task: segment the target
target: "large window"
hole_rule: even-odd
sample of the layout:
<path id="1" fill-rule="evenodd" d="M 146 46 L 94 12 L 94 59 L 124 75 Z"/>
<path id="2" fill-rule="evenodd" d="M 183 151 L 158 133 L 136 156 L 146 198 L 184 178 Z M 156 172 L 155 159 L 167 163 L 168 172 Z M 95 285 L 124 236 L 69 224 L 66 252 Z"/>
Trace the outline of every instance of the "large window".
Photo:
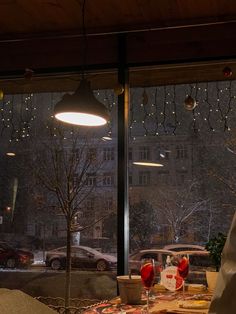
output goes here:
<path id="1" fill-rule="evenodd" d="M 3 100 L 0 100 L 0 174 L 0 225 L 1 241 L 11 245 L 16 250 L 20 249 L 32 253 L 34 257 L 34 263 L 39 266 L 35 268 L 29 263 L 29 269 L 39 273 L 39 277 L 43 278 L 47 271 L 52 272 L 52 280 L 46 285 L 40 279 L 34 289 L 35 296 L 39 296 L 47 287 L 48 291 L 45 295 L 54 296 L 55 288 L 64 291 L 65 281 L 57 281 L 58 287 L 55 287 L 54 279 L 58 272 L 65 272 L 65 259 L 68 229 L 71 234 L 71 243 L 73 247 L 78 245 L 86 247 L 86 252 L 81 256 L 76 256 L 76 250 L 72 248 L 72 273 L 73 279 L 78 280 L 78 288 L 84 291 L 88 289 L 81 279 L 80 269 L 86 271 L 82 276 L 91 277 L 91 282 L 96 282 L 96 270 L 102 268 L 97 266 L 99 259 L 103 260 L 104 271 L 110 263 L 109 257 L 114 263 L 116 269 L 116 186 L 115 181 L 117 168 L 115 155 L 116 135 L 116 97 L 111 90 L 95 91 L 95 96 L 106 105 L 111 115 L 111 121 L 103 127 L 91 128 L 73 126 L 56 121 L 53 117 L 53 109 L 64 93 L 42 93 L 15 95 L 5 95 Z M 24 286 L 17 275 L 13 283 L 9 278 L 12 270 L 17 272 L 20 267 L 23 279 L 31 273 L 22 264 L 20 259 L 15 261 L 16 269 L 7 268 L 5 283 L 1 283 L 3 287 Z M 113 272 L 109 270 L 106 276 L 110 285 L 109 292 L 103 298 L 108 298 L 116 295 L 116 284 L 112 278 Z M 7 260 L 7 256 L 0 256 L 0 267 L 5 267 Z M 78 292 L 76 287 L 72 287 L 72 295 L 77 296 Z M 98 295 L 91 295 L 91 298 L 96 299 Z M 57 263 L 51 263 L 57 257 Z M 64 297 L 63 293 L 55 296 Z M 15 258 L 19 256 L 14 252 Z M 92 247 L 97 251 L 91 251 Z M 86 293 L 80 297 L 85 297 Z"/>
<path id="2" fill-rule="evenodd" d="M 185 250 L 180 244 L 199 245 L 204 248 L 206 242 L 220 232 L 227 235 L 235 210 L 235 184 L 236 122 L 236 81 L 226 82 L 197 83 L 132 89 L 129 137 L 129 151 L 133 151 L 134 158 L 129 160 L 130 184 L 129 194 L 130 204 L 130 245 L 131 251 L 149 250 L 163 247 L 168 244 L 180 245 L 181 250 Z M 205 268 L 204 258 L 209 261 L 206 257 L 193 256 L 189 262 L 194 263 L 196 259 Z M 144 163 L 140 164 L 135 163 L 136 160 L 149 161 L 153 164 Z M 191 94 L 192 108 L 187 102 Z M 140 100 L 145 98 L 145 104 Z"/>
<path id="3" fill-rule="evenodd" d="M 219 82 L 138 88 L 132 88 L 129 141 L 128 160 L 130 215 L 130 253 L 144 249 L 161 248 L 168 244 L 196 244 L 204 247 L 207 240 L 220 232 L 227 233 L 234 213 L 235 196 L 234 185 L 235 180 L 236 126 L 236 82 Z M 34 253 L 38 262 L 43 262 L 49 250 L 65 247 L 67 225 L 63 209 L 72 205 L 73 211 L 71 225 L 73 245 L 83 245 L 116 257 L 117 224 L 117 163 L 116 149 L 117 141 L 116 120 L 117 100 L 112 90 L 96 92 L 96 96 L 107 105 L 111 114 L 111 123 L 96 130 L 84 129 L 60 125 L 52 119 L 53 106 L 63 95 L 56 93 L 45 93 L 25 95 L 6 96 L 1 102 L 1 148 L 0 213 L 2 224 L 0 224 L 1 239 L 15 247 L 28 249 Z M 185 97 L 190 94 L 197 100 L 197 105 L 192 111 L 185 107 Z M 146 166 L 134 164 L 135 161 L 152 162 Z M 145 105 L 142 100 L 145 91 Z M 116 292 L 116 283 L 114 287 L 113 296 Z M 160 251 L 159 256 L 161 261 L 162 256 Z M 40 271 L 45 270 L 45 264 Z"/>

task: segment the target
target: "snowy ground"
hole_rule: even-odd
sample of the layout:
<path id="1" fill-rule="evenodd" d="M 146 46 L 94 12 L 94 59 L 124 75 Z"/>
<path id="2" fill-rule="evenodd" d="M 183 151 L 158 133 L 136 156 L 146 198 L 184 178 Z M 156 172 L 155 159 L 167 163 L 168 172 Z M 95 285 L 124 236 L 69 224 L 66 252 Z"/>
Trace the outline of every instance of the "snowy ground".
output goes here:
<path id="1" fill-rule="evenodd" d="M 21 270 L 17 269 L 13 270 L 0 270 L 0 288 L 19 289 L 33 296 L 41 296 L 64 297 L 65 292 L 65 271 L 55 271 L 48 269 L 45 267 L 36 266 L 26 270 Z M 74 298 L 103 299 L 110 299 L 116 296 L 117 291 L 116 274 L 112 272 L 79 271 L 79 270 L 72 271 L 71 284 L 71 297 Z"/>

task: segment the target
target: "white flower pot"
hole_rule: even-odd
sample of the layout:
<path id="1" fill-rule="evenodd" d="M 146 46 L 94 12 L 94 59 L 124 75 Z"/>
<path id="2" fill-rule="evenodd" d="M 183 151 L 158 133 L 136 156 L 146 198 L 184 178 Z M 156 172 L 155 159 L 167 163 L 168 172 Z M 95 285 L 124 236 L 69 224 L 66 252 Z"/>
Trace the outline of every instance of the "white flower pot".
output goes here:
<path id="1" fill-rule="evenodd" d="M 213 292 L 215 288 L 217 280 L 218 274 L 218 272 L 214 271 L 206 271 L 206 277 L 207 281 L 208 289 L 209 292 Z"/>
<path id="2" fill-rule="evenodd" d="M 117 276 L 118 283 L 119 287 L 119 291 L 121 300 L 122 303 L 129 304 L 140 304 L 141 300 L 142 284 L 141 277 L 139 276 L 132 276 L 132 279 L 129 278 L 129 276 Z"/>

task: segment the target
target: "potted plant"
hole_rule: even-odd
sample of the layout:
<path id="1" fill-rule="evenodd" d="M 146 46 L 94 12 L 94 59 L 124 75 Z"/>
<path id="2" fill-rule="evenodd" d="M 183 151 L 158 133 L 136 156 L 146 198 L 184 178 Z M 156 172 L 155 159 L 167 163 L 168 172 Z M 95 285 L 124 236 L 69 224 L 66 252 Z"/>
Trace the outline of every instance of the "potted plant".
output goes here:
<path id="1" fill-rule="evenodd" d="M 220 269 L 222 252 L 225 244 L 226 238 L 226 236 L 222 233 L 218 233 L 218 235 L 208 241 L 205 246 L 205 249 L 209 252 L 210 258 L 215 268 L 215 271 L 206 271 L 206 277 L 209 291 L 213 291 L 215 287 L 219 269 Z"/>

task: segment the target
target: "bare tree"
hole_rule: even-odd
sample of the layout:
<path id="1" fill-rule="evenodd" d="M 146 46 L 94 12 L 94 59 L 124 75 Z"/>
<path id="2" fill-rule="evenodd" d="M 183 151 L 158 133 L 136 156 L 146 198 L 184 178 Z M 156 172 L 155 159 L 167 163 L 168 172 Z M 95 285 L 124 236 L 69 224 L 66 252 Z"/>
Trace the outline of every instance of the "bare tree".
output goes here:
<path id="1" fill-rule="evenodd" d="M 151 199 L 159 214 L 160 220 L 163 224 L 168 225 L 171 233 L 172 241 L 177 242 L 186 235 L 188 229 L 193 227 L 195 223 L 196 214 L 203 211 L 207 208 L 208 200 L 200 199 L 197 195 L 196 191 L 197 187 L 197 182 L 189 182 L 191 183 L 182 186 L 174 187 L 173 186 L 166 189 L 162 189 L 158 186 L 158 190 L 152 189 L 153 193 Z"/>
<path id="2" fill-rule="evenodd" d="M 197 235 L 197 239 L 202 242 L 208 242 L 210 238 L 211 238 L 213 234 L 217 234 L 219 230 L 221 230 L 223 224 L 222 217 L 222 211 L 220 207 L 217 202 L 211 199 L 209 199 L 206 206 L 203 209 L 200 213 L 196 213 L 194 217 L 194 223 L 191 227 L 193 231 L 195 231 Z"/>
<path id="3" fill-rule="evenodd" d="M 158 220 L 157 213 L 148 201 L 141 200 L 141 201 L 137 203 L 131 204 L 130 209 L 130 241 L 132 250 L 137 249 L 144 248 L 148 245 L 150 245 L 151 240 L 151 236 L 157 232 L 158 228 Z"/>
<path id="4" fill-rule="evenodd" d="M 101 166 L 101 159 L 95 153 L 94 147 L 98 145 L 87 132 L 82 133 L 77 130 L 69 130 L 64 127 L 54 125 L 48 127 L 49 134 L 42 140 L 40 146 L 38 142 L 36 150 L 34 154 L 33 168 L 35 177 L 40 184 L 51 194 L 64 216 L 66 221 L 67 245 L 66 274 L 65 297 L 65 306 L 68 307 L 70 303 L 71 266 L 71 244 L 72 232 L 81 231 L 92 226 L 80 226 L 76 221 L 75 217 L 86 198 L 90 196 L 96 186 L 92 180 L 96 180 L 97 172 Z"/>
<path id="5" fill-rule="evenodd" d="M 235 210 L 236 204 L 236 174 L 235 170 L 236 138 L 236 130 L 232 128 L 232 131 L 217 137 L 211 139 L 210 144 L 205 138 L 205 143 L 203 140 L 202 168 L 202 172 L 205 175 L 201 177 L 202 190 L 211 200 L 212 219 L 213 223 L 210 232 L 210 237 L 215 236 L 220 230 L 223 234 L 227 232 Z"/>

